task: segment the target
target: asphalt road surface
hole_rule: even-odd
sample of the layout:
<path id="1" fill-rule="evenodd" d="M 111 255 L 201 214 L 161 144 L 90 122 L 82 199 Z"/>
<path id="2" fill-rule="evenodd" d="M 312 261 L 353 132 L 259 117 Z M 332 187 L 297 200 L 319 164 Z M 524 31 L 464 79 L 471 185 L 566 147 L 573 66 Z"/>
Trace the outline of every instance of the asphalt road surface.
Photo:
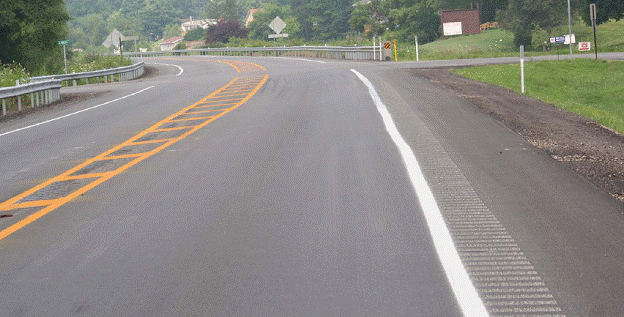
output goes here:
<path id="1" fill-rule="evenodd" d="M 428 64 L 351 62 L 307 59 L 184 56 L 149 60 L 158 74 L 130 82 L 64 88 L 63 93 L 94 93 L 92 98 L 44 108 L 0 123 L 0 316 L 487 316 L 621 316 L 624 274 L 622 208 L 618 202 L 469 104 L 402 70 Z"/>

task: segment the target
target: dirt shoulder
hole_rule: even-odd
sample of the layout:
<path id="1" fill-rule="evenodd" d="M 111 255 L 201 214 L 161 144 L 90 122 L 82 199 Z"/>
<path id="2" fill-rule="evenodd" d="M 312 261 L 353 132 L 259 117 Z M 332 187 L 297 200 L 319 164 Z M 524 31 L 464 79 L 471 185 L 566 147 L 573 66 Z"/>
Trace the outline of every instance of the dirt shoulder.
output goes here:
<path id="1" fill-rule="evenodd" d="M 624 202 L 624 136 L 589 119 L 504 88 L 468 79 L 450 71 L 450 68 L 433 68 L 431 69 L 410 69 L 410 73 L 427 79 L 443 87 L 458 96 L 468 100 L 481 110 L 501 122 L 537 147 L 545 151 L 556 160 L 580 174 L 599 187 L 605 190 L 621 202 Z"/>

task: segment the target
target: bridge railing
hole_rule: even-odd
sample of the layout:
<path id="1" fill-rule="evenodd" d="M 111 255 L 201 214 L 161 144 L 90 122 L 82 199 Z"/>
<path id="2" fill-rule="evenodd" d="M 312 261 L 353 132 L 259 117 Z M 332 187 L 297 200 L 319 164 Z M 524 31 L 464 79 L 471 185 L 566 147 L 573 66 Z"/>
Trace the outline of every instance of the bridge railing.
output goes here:
<path id="1" fill-rule="evenodd" d="M 163 56 L 190 55 L 206 55 L 229 56 L 263 56 L 286 57 L 298 57 L 321 58 L 334 59 L 357 60 L 379 60 L 380 48 L 372 46 L 349 46 L 345 47 L 325 46 L 297 46 L 295 47 L 244 47 L 222 48 L 210 48 L 164 51 L 138 52 L 132 52 L 124 53 L 125 56 L 137 58 L 143 58 Z"/>

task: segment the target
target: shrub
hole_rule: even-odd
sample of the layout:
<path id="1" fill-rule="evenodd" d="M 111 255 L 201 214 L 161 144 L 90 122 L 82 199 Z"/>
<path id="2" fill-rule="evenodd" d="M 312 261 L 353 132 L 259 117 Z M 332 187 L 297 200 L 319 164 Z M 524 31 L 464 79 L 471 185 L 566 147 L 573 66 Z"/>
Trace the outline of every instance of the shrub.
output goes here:
<path id="1" fill-rule="evenodd" d="M 0 87 L 6 87 L 15 86 L 17 80 L 19 80 L 20 84 L 24 83 L 29 82 L 30 75 L 26 69 L 19 64 L 15 62 L 11 64 L 0 66 Z"/>

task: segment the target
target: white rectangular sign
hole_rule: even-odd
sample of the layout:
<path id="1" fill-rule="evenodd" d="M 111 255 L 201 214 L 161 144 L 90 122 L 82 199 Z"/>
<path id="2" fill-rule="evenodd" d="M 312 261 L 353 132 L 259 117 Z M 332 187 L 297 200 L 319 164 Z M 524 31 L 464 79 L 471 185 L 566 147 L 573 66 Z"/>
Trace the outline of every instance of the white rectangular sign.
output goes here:
<path id="1" fill-rule="evenodd" d="M 569 45 L 570 43 L 570 35 L 564 35 L 565 39 L 564 44 Z M 575 34 L 571 34 L 571 42 L 572 44 L 576 43 L 576 41 Z"/>
<path id="2" fill-rule="evenodd" d="M 591 42 L 580 42 L 579 45 L 579 51 L 590 51 L 591 49 Z"/>
<path id="3" fill-rule="evenodd" d="M 450 22 L 448 23 L 444 23 L 443 26 L 443 32 L 444 36 L 461 35 L 462 33 L 462 23 L 460 22 Z"/>
<path id="4" fill-rule="evenodd" d="M 289 34 L 270 34 L 269 33 L 268 38 L 285 38 L 289 36 Z"/>

